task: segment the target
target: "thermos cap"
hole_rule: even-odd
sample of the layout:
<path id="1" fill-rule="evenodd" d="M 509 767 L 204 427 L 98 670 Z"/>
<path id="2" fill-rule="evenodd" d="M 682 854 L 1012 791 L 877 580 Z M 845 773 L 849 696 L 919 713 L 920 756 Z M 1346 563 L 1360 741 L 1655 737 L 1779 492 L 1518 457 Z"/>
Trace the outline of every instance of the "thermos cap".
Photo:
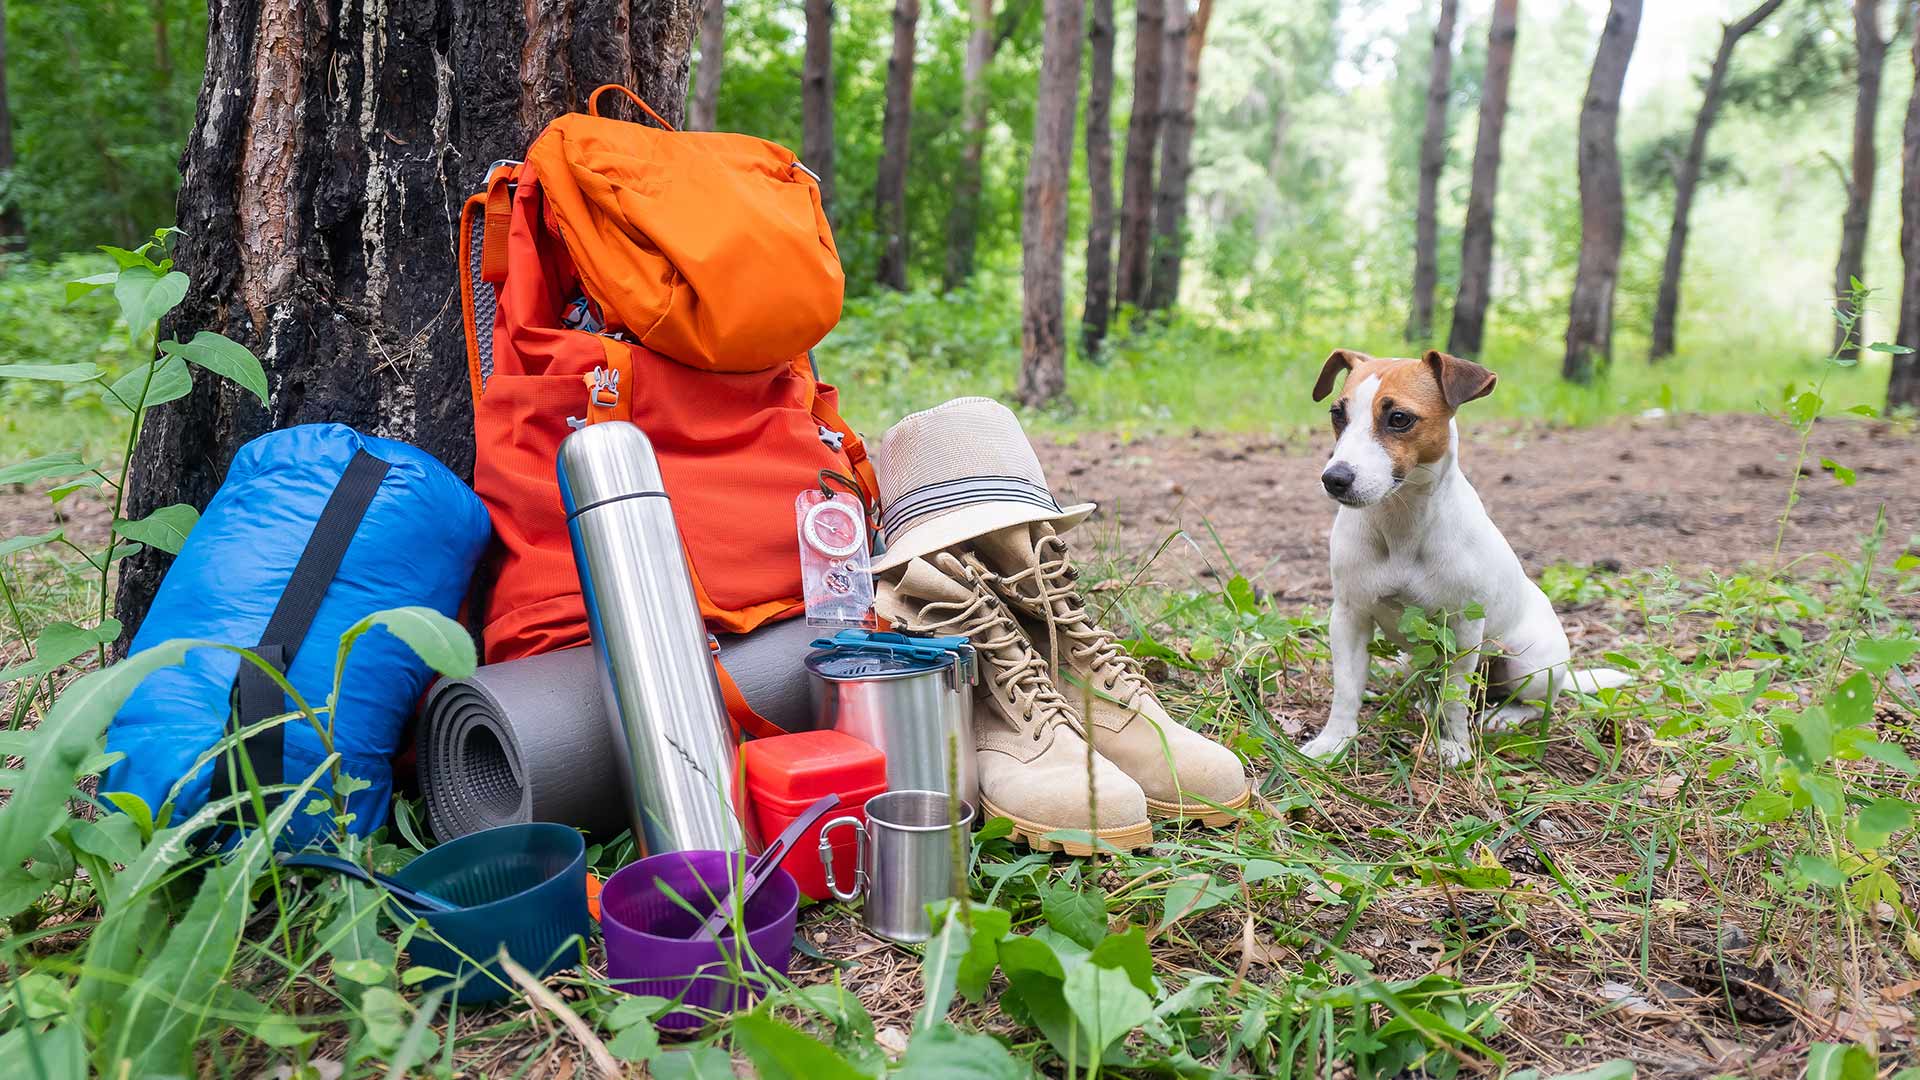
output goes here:
<path id="1" fill-rule="evenodd" d="M 646 496 L 665 497 L 664 482 L 650 442 L 640 428 L 627 421 L 607 421 L 587 426 L 568 435 L 559 446 L 556 468 L 563 505 L 569 518 L 595 506 L 621 499 Z"/>
<path id="2" fill-rule="evenodd" d="M 835 681 L 882 680 L 905 677 L 943 669 L 954 663 L 951 654 L 944 660 L 930 658 L 901 656 L 875 650 L 842 646 L 809 654 L 805 661 L 807 670 L 822 678 Z"/>

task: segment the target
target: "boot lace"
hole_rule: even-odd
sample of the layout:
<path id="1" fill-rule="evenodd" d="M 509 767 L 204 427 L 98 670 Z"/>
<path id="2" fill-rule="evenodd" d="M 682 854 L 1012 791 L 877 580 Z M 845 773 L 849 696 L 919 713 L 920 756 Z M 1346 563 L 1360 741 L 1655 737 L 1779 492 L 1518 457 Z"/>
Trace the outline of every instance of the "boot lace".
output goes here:
<path id="1" fill-rule="evenodd" d="M 1074 712 L 1054 684 L 1045 661 L 1026 641 L 1017 624 L 996 598 L 979 589 L 976 581 L 976 594 L 968 603 L 934 602 L 923 608 L 911 629 L 929 634 L 957 634 L 969 637 L 993 689 L 1010 707 L 1009 723 L 1037 742 L 1055 722 L 1078 728 Z"/>
<path id="2" fill-rule="evenodd" d="M 1101 680 L 1101 688 L 1110 694 L 1124 692 L 1127 698 L 1151 690 L 1139 660 L 1127 652 L 1115 635 L 1090 618 L 1077 587 L 1077 577 L 1068 560 L 1065 543 L 1056 536 L 1046 536 L 1036 544 L 1037 566 L 1008 575 L 997 575 L 998 582 L 1030 605 L 1036 605 L 1048 628 L 1049 654 L 1057 658 L 1059 637 L 1066 637 L 1070 657 Z"/>

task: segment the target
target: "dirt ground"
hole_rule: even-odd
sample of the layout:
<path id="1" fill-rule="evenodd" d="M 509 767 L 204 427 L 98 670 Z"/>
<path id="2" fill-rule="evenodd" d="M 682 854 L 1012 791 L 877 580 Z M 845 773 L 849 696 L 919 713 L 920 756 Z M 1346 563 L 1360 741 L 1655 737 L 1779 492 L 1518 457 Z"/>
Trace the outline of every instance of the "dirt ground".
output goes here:
<path id="1" fill-rule="evenodd" d="M 1462 425 L 1461 466 L 1531 573 L 1556 561 L 1622 568 L 1730 569 L 1770 560 L 1798 446 L 1795 432 L 1764 416 L 1728 415 L 1628 421 L 1586 429 Z M 1221 549 L 1234 568 L 1282 601 L 1327 601 L 1326 536 L 1335 508 L 1317 484 L 1331 437 L 1300 445 L 1198 434 L 1124 441 L 1099 434 L 1038 447 L 1061 502 L 1095 500 L 1101 508 L 1085 527 L 1098 546 L 1135 562 L 1182 528 L 1192 541 L 1175 541 L 1155 566 L 1153 578 L 1175 584 L 1188 574 L 1225 572 Z M 1853 556 L 1881 505 L 1888 513 L 1888 549 L 1896 554 L 1920 528 L 1920 436 L 1883 422 L 1823 421 L 1814 433 L 1801 490 L 1783 545 L 1783 560 L 1823 550 Z M 1852 487 L 1821 467 L 1823 457 L 1854 471 Z"/>

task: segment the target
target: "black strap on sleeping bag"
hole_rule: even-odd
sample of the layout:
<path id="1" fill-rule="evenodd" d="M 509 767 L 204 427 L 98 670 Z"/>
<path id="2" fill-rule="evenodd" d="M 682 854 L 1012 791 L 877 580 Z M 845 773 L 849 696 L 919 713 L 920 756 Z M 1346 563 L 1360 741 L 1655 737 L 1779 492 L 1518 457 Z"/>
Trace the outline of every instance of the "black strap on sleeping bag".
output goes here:
<path id="1" fill-rule="evenodd" d="M 388 462 L 359 449 L 344 471 L 324 507 L 254 652 L 284 675 L 291 666 L 369 506 L 390 467 Z M 242 659 L 231 693 L 228 733 L 287 711 L 287 700 L 279 685 L 254 663 Z M 242 742 L 258 783 L 263 787 L 284 783 L 284 725 L 276 725 Z M 209 802 L 231 795 L 238 762 L 216 763 L 211 783 Z M 247 815 L 242 813 L 236 822 L 244 827 Z"/>

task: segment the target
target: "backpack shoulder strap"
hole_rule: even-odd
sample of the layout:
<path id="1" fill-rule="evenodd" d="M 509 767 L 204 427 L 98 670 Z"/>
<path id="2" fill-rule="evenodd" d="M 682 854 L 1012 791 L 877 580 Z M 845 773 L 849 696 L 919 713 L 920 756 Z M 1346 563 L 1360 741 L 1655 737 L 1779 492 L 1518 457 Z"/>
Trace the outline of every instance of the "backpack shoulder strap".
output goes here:
<path id="1" fill-rule="evenodd" d="M 493 369 L 493 324 L 497 298 L 493 287 L 506 280 L 512 197 L 521 167 L 519 162 L 501 161 L 490 167 L 486 190 L 470 196 L 462 206 L 458 241 L 459 283 L 471 390 L 476 406 Z"/>

